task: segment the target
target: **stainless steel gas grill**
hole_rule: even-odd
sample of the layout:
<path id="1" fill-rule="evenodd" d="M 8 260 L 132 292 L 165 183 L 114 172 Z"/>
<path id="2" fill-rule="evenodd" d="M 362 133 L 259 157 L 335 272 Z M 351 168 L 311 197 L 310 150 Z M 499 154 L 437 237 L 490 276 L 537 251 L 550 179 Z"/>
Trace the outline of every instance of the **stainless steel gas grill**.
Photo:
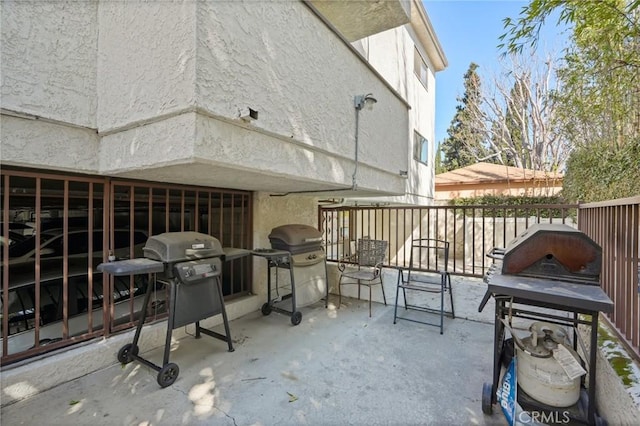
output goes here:
<path id="1" fill-rule="evenodd" d="M 224 253 L 219 241 L 211 236 L 195 232 L 169 232 L 150 237 L 143 249 L 145 258 L 135 259 L 99 264 L 97 270 L 115 275 L 155 274 L 158 280 L 168 285 L 170 291 L 168 321 L 163 360 L 161 367 L 139 355 L 138 341 L 147 313 L 147 308 L 154 285 L 149 285 L 146 294 L 133 341 L 120 349 L 117 357 L 121 363 L 126 364 L 136 360 L 158 371 L 157 382 L 162 387 L 170 386 L 178 378 L 179 366 L 169 362 L 172 330 L 195 322 L 195 337 L 200 338 L 202 333 L 227 342 L 229 351 L 233 352 L 232 342 L 224 302 L 221 284 L 222 258 Z M 199 321 L 222 313 L 225 331 L 224 335 L 200 326 Z"/>
<path id="2" fill-rule="evenodd" d="M 479 307 L 481 312 L 491 296 L 495 301 L 493 381 L 483 385 L 482 408 L 484 413 L 491 414 L 492 404 L 496 403 L 502 362 L 514 353 L 518 354 L 517 372 L 518 382 L 517 401 L 524 409 L 537 414 L 544 413 L 547 419 L 557 418 L 590 425 L 599 424 L 603 421 L 597 414 L 595 408 L 597 338 L 599 312 L 613 312 L 613 303 L 599 285 L 602 256 L 600 247 L 582 232 L 563 224 L 535 224 L 511 241 L 507 247 L 494 249 L 490 255 L 495 260 L 484 279 L 489 287 Z M 505 340 L 505 331 L 513 317 L 536 320 L 530 327 L 531 336 L 521 339 L 512 332 L 512 339 Z M 586 348 L 577 330 L 579 324 L 590 325 L 590 348 Z M 578 343 L 583 356 L 579 355 Z M 588 370 L 588 380 L 584 379 Z"/>
<path id="3" fill-rule="evenodd" d="M 292 325 L 298 325 L 302 319 L 302 313 L 297 308 L 306 306 L 325 298 L 325 308 L 328 302 L 328 292 L 326 262 L 326 258 L 322 243 L 322 234 L 316 229 L 308 225 L 290 224 L 273 228 L 269 236 L 271 248 L 259 248 L 252 251 L 253 255 L 267 259 L 268 268 L 267 273 L 267 301 L 261 308 L 263 315 L 268 315 L 273 311 L 290 315 Z M 289 270 L 289 282 L 280 287 L 278 268 Z M 291 311 L 278 305 L 285 300 L 291 300 Z M 271 269 L 275 267 L 275 286 L 272 286 Z M 281 296 L 280 291 L 286 293 Z"/>

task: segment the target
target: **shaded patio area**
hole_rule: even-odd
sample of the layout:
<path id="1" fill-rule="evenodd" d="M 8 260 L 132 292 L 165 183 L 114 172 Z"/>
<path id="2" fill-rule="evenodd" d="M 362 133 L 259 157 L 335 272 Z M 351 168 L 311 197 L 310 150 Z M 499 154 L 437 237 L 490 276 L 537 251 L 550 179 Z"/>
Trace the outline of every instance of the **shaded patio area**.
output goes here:
<path id="1" fill-rule="evenodd" d="M 368 300 L 343 299 L 343 306 L 336 310 L 337 296 L 332 295 L 328 309 L 320 302 L 303 309 L 303 322 L 293 328 L 287 316 L 275 313 L 265 317 L 257 312 L 230 322 L 235 352 L 227 352 L 226 344 L 215 339 L 187 337 L 176 342 L 170 360 L 180 366 L 180 375 L 172 386 L 162 389 L 156 382 L 156 372 L 136 362 L 123 367 L 116 362 L 109 367 L 2 408 L 2 422 L 8 424 L 202 425 L 345 425 L 397 424 L 402 425 L 505 425 L 504 417 L 497 406 L 492 416 L 485 416 L 481 410 L 482 383 L 491 377 L 493 326 L 491 305 L 481 315 L 476 310 L 485 288 L 481 280 L 454 278 L 457 319 L 446 319 L 443 336 L 437 328 L 409 322 L 393 323 L 393 305 L 374 304 L 372 317 L 368 318 Z M 162 347 L 143 354 L 154 362 L 162 359 Z"/>

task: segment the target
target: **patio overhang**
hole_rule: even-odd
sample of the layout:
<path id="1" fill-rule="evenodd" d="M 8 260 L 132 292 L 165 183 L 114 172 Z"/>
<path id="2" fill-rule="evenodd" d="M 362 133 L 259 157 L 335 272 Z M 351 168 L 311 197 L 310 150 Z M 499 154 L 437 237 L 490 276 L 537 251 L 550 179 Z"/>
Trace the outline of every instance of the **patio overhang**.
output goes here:
<path id="1" fill-rule="evenodd" d="M 328 22 L 348 40 L 352 42 L 408 23 L 411 18 L 411 0 L 366 1 L 346 0 L 312 0 L 307 2 L 326 18 Z"/>

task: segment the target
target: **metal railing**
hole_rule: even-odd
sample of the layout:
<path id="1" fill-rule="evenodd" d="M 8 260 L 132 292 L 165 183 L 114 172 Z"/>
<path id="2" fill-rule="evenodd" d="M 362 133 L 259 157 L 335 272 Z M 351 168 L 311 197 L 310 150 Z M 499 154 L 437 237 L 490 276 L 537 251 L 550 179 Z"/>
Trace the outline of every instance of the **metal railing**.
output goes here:
<path id="1" fill-rule="evenodd" d="M 497 206 L 442 206 L 420 207 L 321 207 L 319 213 L 319 227 L 324 235 L 328 261 L 336 261 L 353 252 L 353 246 L 359 238 L 369 238 L 389 241 L 387 258 L 389 266 L 407 266 L 412 238 L 431 238 L 449 241 L 450 245 L 449 271 L 454 274 L 467 276 L 482 277 L 493 261 L 486 256 L 493 247 L 505 247 L 507 243 L 534 223 L 562 223 L 575 226 L 577 205 L 527 205 L 511 206 L 501 205 Z"/>
<path id="2" fill-rule="evenodd" d="M 614 303 L 614 311 L 608 318 L 610 323 L 625 345 L 640 360 L 640 197 L 578 205 L 464 206 L 404 207 L 320 207 L 319 212 L 319 227 L 324 235 L 328 261 L 337 261 L 353 252 L 356 241 L 360 238 L 369 238 L 390 241 L 386 258 L 389 266 L 407 266 L 410 245 L 413 238 L 435 238 L 450 241 L 451 251 L 448 268 L 451 273 L 465 276 L 482 277 L 493 262 L 485 256 L 495 247 L 504 247 L 514 238 L 534 223 L 562 223 L 578 228 L 592 238 L 603 249 L 601 285 Z"/>
<path id="3" fill-rule="evenodd" d="M 148 237 L 162 232 L 183 231 L 196 231 L 215 236 L 224 247 L 252 248 L 252 192 L 197 187 L 21 170 L 3 169 L 1 173 L 2 224 L 1 228 L 2 284 L 0 294 L 0 342 L 3 365 L 99 336 L 108 336 L 117 331 L 132 327 L 139 316 L 142 298 L 147 287 L 152 282 L 148 276 L 114 277 L 96 272 L 96 266 L 112 254 L 118 258 L 143 257 L 142 249 Z M 223 291 L 226 298 L 244 295 L 251 291 L 251 262 L 249 257 L 223 262 Z M 153 311 L 146 316 L 151 320 L 166 317 L 167 298 L 165 288 L 159 284 L 154 295 Z"/>
<path id="4" fill-rule="evenodd" d="M 616 331 L 620 339 L 635 356 L 640 360 L 640 200 L 640 196 L 630 198 L 580 205 L 578 217 L 579 229 L 587 234 L 598 244 L 602 247 L 603 258 L 602 262 L 601 285 L 614 303 L 614 312 L 606 316 L 610 323 Z"/>

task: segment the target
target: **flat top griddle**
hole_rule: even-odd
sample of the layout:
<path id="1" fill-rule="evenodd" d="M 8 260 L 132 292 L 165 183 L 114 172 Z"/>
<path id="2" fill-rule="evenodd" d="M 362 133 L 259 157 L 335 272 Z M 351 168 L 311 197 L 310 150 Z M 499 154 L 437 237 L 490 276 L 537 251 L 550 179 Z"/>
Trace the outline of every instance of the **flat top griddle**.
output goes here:
<path id="1" fill-rule="evenodd" d="M 552 304 L 575 309 L 583 309 L 591 311 L 599 311 L 608 313 L 613 311 L 613 302 L 599 286 L 589 285 L 549 279 L 545 280 L 531 277 L 512 275 L 503 275 L 497 267 L 489 282 L 487 294 L 491 293 L 500 296 L 511 296 L 547 304 Z"/>

